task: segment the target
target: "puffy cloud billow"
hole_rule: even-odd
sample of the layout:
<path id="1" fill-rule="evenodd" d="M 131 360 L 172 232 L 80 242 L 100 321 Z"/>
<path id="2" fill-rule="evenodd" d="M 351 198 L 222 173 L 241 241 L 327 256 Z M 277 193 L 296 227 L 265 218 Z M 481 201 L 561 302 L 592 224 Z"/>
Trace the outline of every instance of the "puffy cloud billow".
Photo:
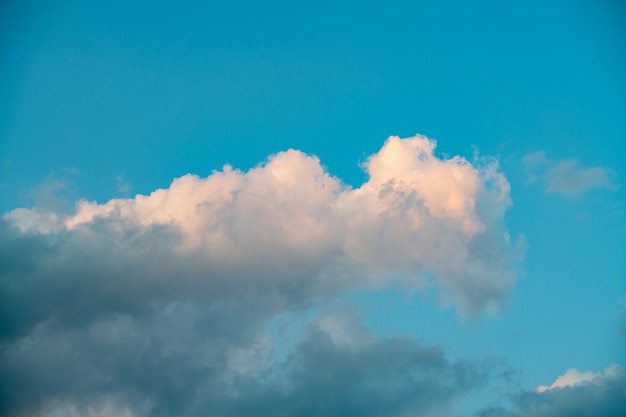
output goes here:
<path id="1" fill-rule="evenodd" d="M 463 315 L 475 315 L 501 307 L 515 282 L 514 251 L 503 220 L 510 203 L 509 186 L 494 160 L 441 159 L 434 154 L 435 142 L 419 136 L 405 139 L 393 137 L 363 164 L 370 178 L 358 188 L 349 187 L 328 173 L 317 158 L 292 149 L 272 156 L 266 162 L 244 173 L 227 166 L 204 179 L 190 174 L 174 180 L 169 188 L 127 199 L 115 199 L 103 204 L 81 201 L 71 216 L 40 209 L 17 209 L 5 215 L 0 227 L 0 378 L 3 415 L 202 415 L 280 415 L 351 415 L 367 408 L 369 415 L 403 415 L 421 409 L 420 415 L 435 415 L 460 391 L 473 387 L 480 379 L 476 370 L 447 361 L 441 351 L 419 345 L 413 339 L 373 339 L 357 351 L 329 340 L 324 330 L 313 326 L 288 358 L 278 362 L 258 347 L 266 326 L 280 314 L 303 312 L 350 290 L 404 286 L 410 290 L 436 284 L 443 305 L 456 307 Z M 248 358 L 240 376 L 232 358 Z M 395 388 L 380 385 L 378 374 Z M 322 362 L 335 364 L 324 374 Z M 394 360 L 379 360 L 393 350 Z"/>

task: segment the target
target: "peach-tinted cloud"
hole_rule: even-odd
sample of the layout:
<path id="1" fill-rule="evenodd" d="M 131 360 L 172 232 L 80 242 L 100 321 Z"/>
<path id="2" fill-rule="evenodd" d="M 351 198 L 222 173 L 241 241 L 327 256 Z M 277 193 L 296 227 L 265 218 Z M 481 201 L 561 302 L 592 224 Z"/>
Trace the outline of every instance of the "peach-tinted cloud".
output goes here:
<path id="1" fill-rule="evenodd" d="M 425 276 L 434 276 L 441 289 L 441 301 L 446 305 L 455 304 L 464 315 L 497 309 L 505 299 L 515 279 L 511 261 L 512 249 L 502 216 L 511 204 L 508 182 L 498 170 L 497 161 L 486 159 L 471 162 L 462 157 L 440 158 L 435 154 L 436 143 L 422 135 L 409 138 L 390 137 L 381 149 L 363 164 L 370 178 L 358 188 L 348 187 L 324 169 L 317 158 L 293 149 L 273 155 L 264 163 L 245 172 L 227 166 L 205 178 L 189 175 L 175 179 L 168 188 L 132 198 L 113 199 L 104 204 L 82 201 L 78 203 L 74 215 L 64 215 L 38 209 L 17 209 L 5 216 L 23 230 L 36 230 L 43 233 L 89 229 L 95 221 L 105 221 L 117 228 L 165 225 L 178 229 L 182 239 L 171 243 L 179 253 L 203 253 L 208 258 L 248 264 L 257 256 L 285 265 L 317 263 L 321 272 L 312 279 L 318 286 L 332 281 L 340 288 L 367 287 L 396 281 L 415 289 L 426 285 Z"/>

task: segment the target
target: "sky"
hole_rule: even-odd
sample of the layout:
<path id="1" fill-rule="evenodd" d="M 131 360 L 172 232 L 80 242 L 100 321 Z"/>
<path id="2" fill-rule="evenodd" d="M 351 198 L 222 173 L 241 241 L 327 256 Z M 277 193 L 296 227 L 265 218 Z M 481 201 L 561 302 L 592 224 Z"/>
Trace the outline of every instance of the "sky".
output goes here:
<path id="1" fill-rule="evenodd" d="M 378 416 L 541 417 L 626 415 L 626 10 L 620 1 L 358 1 L 308 2 L 182 1 L 91 2 L 2 1 L 0 16 L 0 414 L 13 417 Z"/>

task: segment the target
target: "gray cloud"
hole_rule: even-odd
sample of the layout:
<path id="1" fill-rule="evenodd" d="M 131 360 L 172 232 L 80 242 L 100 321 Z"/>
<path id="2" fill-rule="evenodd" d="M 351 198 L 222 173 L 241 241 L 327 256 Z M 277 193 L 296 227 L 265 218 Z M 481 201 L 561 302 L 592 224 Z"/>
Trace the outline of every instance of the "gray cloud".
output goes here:
<path id="1" fill-rule="evenodd" d="M 622 367 L 615 365 L 607 369 L 606 373 L 589 380 L 584 380 L 571 385 L 557 386 L 541 392 L 535 391 L 526 391 L 514 397 L 512 406 L 508 408 L 500 407 L 492 407 L 484 409 L 479 415 L 483 417 L 600 417 L 620 417 L 626 415 L 626 372 Z"/>
<path id="2" fill-rule="evenodd" d="M 161 225 L 141 227 L 126 224 L 123 229 L 108 219 L 101 219 L 74 230 L 48 235 L 36 233 L 21 233 L 5 222 L 0 222 L 2 272 L 0 279 L 0 340 L 10 341 L 28 334 L 46 320 L 77 328 L 113 314 L 148 315 L 173 302 L 183 301 L 211 306 L 214 315 L 240 319 L 231 333 L 243 332 L 246 328 L 264 322 L 282 311 L 307 309 L 319 298 L 337 293 L 348 284 L 339 275 L 324 284 L 318 281 L 323 267 L 326 274 L 332 270 L 332 258 L 324 265 L 319 265 L 316 257 L 308 259 L 296 249 L 266 259 L 264 252 L 249 257 L 244 264 L 238 260 L 222 260 L 201 252 L 180 253 L 172 249 L 181 238 L 177 228 Z"/>
<path id="3" fill-rule="evenodd" d="M 410 337 L 380 339 L 370 334 L 366 342 L 354 344 L 337 342 L 329 332 L 316 324 L 310 324 L 302 339 L 284 360 L 273 360 L 271 341 L 263 340 L 250 344 L 235 344 L 217 335 L 202 319 L 207 310 L 187 304 L 174 304 L 142 319 L 120 314 L 99 320 L 80 331 L 68 329 L 53 323 L 46 323 L 31 334 L 6 348 L 0 360 L 2 415 L 15 416 L 74 415 L 101 415 L 200 416 L 209 415 L 232 416 L 343 416 L 348 415 L 371 416 L 448 416 L 457 397 L 482 386 L 488 377 L 488 368 L 461 361 L 450 361 L 441 348 L 425 346 Z"/>
<path id="4" fill-rule="evenodd" d="M 573 196 L 582 194 L 592 189 L 605 189 L 613 191 L 618 188 L 617 177 L 616 173 L 608 168 L 598 167 L 585 168 L 575 159 L 570 159 L 558 161 L 547 158 L 544 151 L 538 151 L 524 156 L 522 160 L 529 181 L 539 181 L 543 182 L 548 193 L 558 193 Z"/>

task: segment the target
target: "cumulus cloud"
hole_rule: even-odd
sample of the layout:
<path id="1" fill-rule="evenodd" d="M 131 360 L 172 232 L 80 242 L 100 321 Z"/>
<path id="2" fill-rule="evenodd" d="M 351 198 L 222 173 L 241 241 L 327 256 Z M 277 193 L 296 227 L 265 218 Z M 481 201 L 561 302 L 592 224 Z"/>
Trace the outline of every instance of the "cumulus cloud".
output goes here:
<path id="1" fill-rule="evenodd" d="M 228 167 L 205 178 L 189 175 L 174 180 L 169 188 L 130 199 L 115 199 L 103 204 L 81 201 L 71 216 L 38 209 L 16 209 L 4 217 L 24 232 L 41 232 L 48 241 L 67 241 L 67 245 L 52 245 L 61 251 L 73 246 L 80 251 L 106 243 L 105 252 L 127 247 L 117 257 L 127 258 L 134 252 L 148 250 L 135 239 L 150 234 L 149 248 L 171 249 L 170 255 L 179 259 L 189 256 L 208 265 L 196 268 L 244 269 L 248 266 L 284 270 L 270 273 L 279 283 L 312 286 L 311 291 L 321 293 L 348 286 L 371 286 L 396 280 L 413 287 L 424 285 L 420 278 L 426 274 L 435 276 L 445 302 L 469 314 L 496 308 L 504 301 L 514 281 L 511 244 L 503 222 L 504 213 L 510 205 L 509 185 L 493 160 L 478 161 L 473 165 L 463 158 L 440 159 L 434 155 L 435 142 L 420 136 L 406 139 L 391 137 L 377 154 L 371 156 L 364 165 L 370 179 L 356 190 L 346 186 L 326 172 L 317 158 L 292 150 L 274 155 L 263 164 L 245 173 Z M 232 280 L 228 273 L 214 273 L 211 281 Z M 251 281 L 250 275 L 239 271 L 241 279 Z"/>
<path id="2" fill-rule="evenodd" d="M 421 136 L 405 139 L 392 137 L 364 165 L 370 179 L 358 188 L 349 187 L 325 171 L 317 158 L 292 149 L 270 157 L 266 162 L 244 173 L 227 166 L 204 179 L 190 174 L 174 180 L 167 189 L 99 204 L 82 200 L 71 215 L 44 208 L 15 209 L 0 222 L 0 392 L 0 414 L 17 416 L 62 415 L 259 415 L 318 415 L 399 415 L 421 409 L 420 415 L 436 415 L 457 393 L 481 379 L 467 367 L 449 363 L 441 350 L 425 348 L 411 339 L 378 339 L 363 329 L 345 332 L 345 321 L 322 316 L 288 358 L 278 363 L 264 329 L 280 314 L 300 314 L 350 290 L 401 285 L 412 290 L 433 283 L 439 287 L 443 304 L 456 306 L 462 314 L 476 314 L 502 306 L 515 280 L 514 251 L 504 224 L 504 214 L 510 205 L 509 186 L 494 160 L 441 159 L 435 155 L 435 142 Z M 375 375 L 384 375 L 394 390 L 381 386 Z"/>
<path id="3" fill-rule="evenodd" d="M 558 161 L 547 158 L 544 151 L 538 151 L 524 156 L 522 160 L 529 181 L 539 181 L 543 182 L 548 193 L 558 193 L 573 196 L 582 194 L 592 189 L 607 189 L 613 191 L 618 188 L 617 177 L 616 173 L 608 168 L 600 167 L 585 168 L 575 159 L 569 159 Z"/>

